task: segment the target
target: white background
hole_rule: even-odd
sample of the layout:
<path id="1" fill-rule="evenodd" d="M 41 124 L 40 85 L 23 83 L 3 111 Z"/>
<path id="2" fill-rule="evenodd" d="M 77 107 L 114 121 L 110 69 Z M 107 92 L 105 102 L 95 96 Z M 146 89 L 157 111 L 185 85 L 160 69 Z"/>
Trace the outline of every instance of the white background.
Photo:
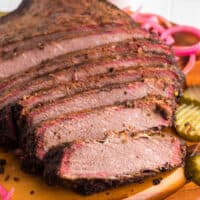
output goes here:
<path id="1" fill-rule="evenodd" d="M 128 6 L 131 6 L 135 11 L 138 7 L 142 6 L 142 11 L 153 12 L 161 15 L 177 23 L 181 24 L 192 25 L 200 28 L 200 0 L 109 0 L 112 2 L 117 5 L 121 8 Z M 21 1 L 22 0 L 0 0 L 0 11 L 10 11 L 16 8 L 17 6 Z"/>

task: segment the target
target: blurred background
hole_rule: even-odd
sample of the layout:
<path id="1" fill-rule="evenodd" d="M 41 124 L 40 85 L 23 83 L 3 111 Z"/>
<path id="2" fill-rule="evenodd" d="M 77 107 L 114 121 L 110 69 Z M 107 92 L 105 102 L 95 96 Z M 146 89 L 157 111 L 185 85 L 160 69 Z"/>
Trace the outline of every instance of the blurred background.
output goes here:
<path id="1" fill-rule="evenodd" d="M 134 10 L 135 10 L 141 6 L 142 6 L 142 11 L 145 12 L 151 12 L 159 14 L 177 23 L 181 24 L 192 25 L 200 28 L 200 0 L 110 0 L 110 1 L 118 6 L 118 7 L 123 8 L 129 6 Z M 17 7 L 18 5 L 22 0 L 0 0 L 0 12 L 6 12 L 11 11 Z"/>

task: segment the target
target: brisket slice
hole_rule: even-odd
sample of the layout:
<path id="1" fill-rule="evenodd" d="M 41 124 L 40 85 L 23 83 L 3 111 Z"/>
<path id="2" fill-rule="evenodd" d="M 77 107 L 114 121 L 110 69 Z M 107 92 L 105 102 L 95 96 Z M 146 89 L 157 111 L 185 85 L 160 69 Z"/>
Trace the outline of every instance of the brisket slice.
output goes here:
<path id="1" fill-rule="evenodd" d="M 26 145 L 25 152 L 27 157 L 35 156 L 38 160 L 42 160 L 49 149 L 65 142 L 70 142 L 74 140 L 91 138 L 89 139 L 102 139 L 106 133 L 113 131 L 119 132 L 126 130 L 130 130 L 135 132 L 142 131 L 154 128 L 168 127 L 172 125 L 173 119 L 173 113 L 174 107 L 168 101 L 152 97 L 153 98 L 147 97 L 147 98 L 138 100 L 125 102 L 124 104 L 119 105 L 102 107 L 90 110 L 83 111 L 60 116 L 55 119 L 45 121 L 41 123 L 36 128 L 28 127 L 24 136 Z"/>
<path id="2" fill-rule="evenodd" d="M 81 93 L 75 95 L 70 97 L 63 98 L 61 99 L 37 108 L 28 113 L 25 113 L 27 123 L 33 127 L 40 122 L 48 119 L 55 118 L 60 115 L 78 111 L 109 105 L 117 104 L 125 101 L 143 98 L 149 95 L 161 96 L 170 99 L 174 102 L 175 98 L 174 99 L 175 89 L 172 85 L 168 85 L 167 82 L 153 79 L 146 79 L 142 82 L 133 82 L 126 84 L 120 84 L 112 85 L 98 89 L 91 90 Z"/>
<path id="3" fill-rule="evenodd" d="M 136 57 L 142 53 L 144 56 L 149 57 L 153 56 L 154 54 L 166 58 L 166 62 L 163 58 L 163 61 L 169 64 L 175 64 L 174 60 L 172 55 L 170 55 L 170 50 L 163 45 L 154 44 L 147 41 L 141 40 L 136 40 L 132 39 L 121 42 L 117 43 L 111 43 L 106 45 L 102 45 L 91 49 L 87 49 L 59 56 L 53 60 L 49 60 L 30 69 L 24 72 L 15 74 L 8 79 L 5 79 L 0 82 L 0 91 L 8 90 L 14 86 L 15 88 L 17 84 L 24 84 L 32 79 L 42 75 L 54 72 L 56 70 L 60 70 L 66 68 L 68 68 L 73 65 L 90 62 L 92 60 L 106 57 L 114 60 L 113 61 L 118 60 L 123 57 L 129 55 L 129 57 Z"/>
<path id="4" fill-rule="evenodd" d="M 70 187 L 82 194 L 88 195 L 93 193 L 102 191 L 109 188 L 129 183 L 140 183 L 146 177 L 155 175 L 161 172 L 170 170 L 183 165 L 183 161 L 185 157 L 185 144 L 177 138 L 177 137 L 164 132 L 160 133 L 146 132 L 148 133 L 140 133 L 133 136 L 128 136 L 125 134 L 110 134 L 105 139 L 98 141 L 76 141 L 63 145 L 51 150 L 45 158 L 45 164 L 44 177 L 47 183 L 51 185 L 60 184 L 64 186 Z"/>

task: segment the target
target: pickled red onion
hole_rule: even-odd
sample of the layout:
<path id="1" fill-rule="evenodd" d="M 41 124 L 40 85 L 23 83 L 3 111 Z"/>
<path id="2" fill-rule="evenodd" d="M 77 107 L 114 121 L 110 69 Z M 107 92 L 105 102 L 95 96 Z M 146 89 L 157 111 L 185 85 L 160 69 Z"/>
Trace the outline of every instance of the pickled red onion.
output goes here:
<path id="1" fill-rule="evenodd" d="M 10 188 L 12 189 L 9 191 L 7 191 L 1 184 L 0 187 L 0 196 L 2 200 L 10 200 L 14 192 L 14 188 Z"/>
<path id="2" fill-rule="evenodd" d="M 173 49 L 176 55 L 179 56 L 185 56 L 194 54 L 198 54 L 200 51 L 200 42 L 197 43 L 197 44 L 189 46 L 173 46 Z"/>
<path id="3" fill-rule="evenodd" d="M 132 18 L 134 20 L 138 23 L 140 24 L 141 28 L 146 29 L 144 30 L 155 32 L 165 43 L 169 45 L 173 45 L 175 41 L 173 34 L 177 33 L 178 32 L 187 32 L 192 34 L 198 38 L 200 39 L 200 29 L 193 27 L 190 26 L 176 25 L 173 26 L 168 20 L 163 17 L 156 14 L 146 13 L 140 13 L 141 8 L 140 8 L 135 12 L 131 11 L 130 6 L 123 10 L 128 13 Z M 189 56 L 189 60 L 183 71 L 186 74 L 192 69 L 195 64 L 196 59 L 196 55 L 200 53 L 200 42 L 190 46 L 172 46 L 173 49 L 177 59 L 178 60 L 180 56 Z"/>
<path id="4" fill-rule="evenodd" d="M 173 27 L 172 27 L 166 30 L 161 37 L 161 39 L 163 39 L 168 36 L 178 32 L 186 32 L 190 33 L 194 35 L 200 39 L 200 29 L 194 27 L 182 25 L 178 25 Z"/>
<path id="5" fill-rule="evenodd" d="M 191 56 L 190 54 L 189 60 L 186 66 L 184 67 L 183 72 L 185 75 L 189 73 L 193 68 L 195 64 L 196 60 L 196 56 L 197 55 L 193 54 Z"/>

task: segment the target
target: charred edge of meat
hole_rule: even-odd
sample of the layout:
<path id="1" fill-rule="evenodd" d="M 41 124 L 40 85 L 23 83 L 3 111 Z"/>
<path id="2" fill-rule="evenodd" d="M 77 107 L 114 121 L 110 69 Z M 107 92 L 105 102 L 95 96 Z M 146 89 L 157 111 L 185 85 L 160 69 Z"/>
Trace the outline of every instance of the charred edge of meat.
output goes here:
<path id="1" fill-rule="evenodd" d="M 23 135 L 21 131 L 22 131 L 21 127 L 19 123 L 21 123 L 20 114 L 19 116 L 21 109 L 20 105 L 13 105 L 11 108 L 13 123 L 14 124 L 17 137 L 18 146 L 22 146 L 23 142 Z"/>
<path id="2" fill-rule="evenodd" d="M 40 174 L 43 172 L 44 166 L 42 161 L 37 158 L 34 154 L 34 151 L 37 141 L 35 141 L 35 135 L 28 132 L 28 136 L 23 134 L 26 131 L 22 129 L 21 137 L 20 137 L 19 141 L 19 145 L 24 151 L 25 156 L 24 157 L 21 164 L 21 169 L 26 172 L 33 174 Z M 29 138 L 28 140 L 26 139 Z M 28 149 L 30 150 L 27 150 Z"/>
<path id="3" fill-rule="evenodd" d="M 12 115 L 11 106 L 8 106 L 1 110 L 0 111 L 0 144 L 1 146 L 5 146 L 7 148 L 16 148 L 18 145 L 18 138 L 16 132 L 16 128 Z"/>
<path id="4" fill-rule="evenodd" d="M 176 71 L 177 74 L 180 82 L 180 84 L 182 87 L 183 90 L 186 86 L 186 78 L 182 70 L 181 70 L 177 68 Z"/>
<path id="5" fill-rule="evenodd" d="M 64 148 L 62 147 L 69 146 L 69 148 L 71 144 L 69 142 L 68 144 L 62 145 L 60 145 L 51 149 L 47 154 L 44 159 L 43 164 L 44 166 L 46 162 L 47 164 L 48 162 L 48 161 L 52 159 L 53 157 L 54 161 L 52 165 L 45 168 L 45 170 L 47 173 L 44 173 L 44 176 L 46 180 L 49 185 L 56 185 L 54 184 L 58 185 L 60 181 L 57 175 L 55 174 L 57 173 L 49 173 L 49 172 L 53 171 L 57 172 L 58 170 L 59 165 L 61 158 L 62 160 L 63 152 L 59 150 Z M 49 167 L 51 168 L 48 168 Z"/>
<path id="6" fill-rule="evenodd" d="M 161 106 L 163 105 L 157 104 L 156 105 L 155 112 L 160 114 L 165 120 L 168 120 L 170 116 L 169 115 L 169 114 L 165 108 L 163 107 Z"/>
<path id="7" fill-rule="evenodd" d="M 32 3 L 32 0 L 23 0 L 17 9 L 7 15 L 0 18 L 0 23 L 5 23 L 11 20 L 17 16 L 23 15 L 28 10 Z"/>
<path id="8" fill-rule="evenodd" d="M 77 192 L 83 195 L 90 195 L 96 193 L 101 192 L 107 189 L 114 188 L 132 183 L 143 183 L 144 179 L 144 178 L 154 176 L 158 173 L 151 171 L 150 170 L 147 174 L 146 172 L 144 176 L 129 178 L 130 179 L 112 180 L 105 180 L 97 179 L 91 180 L 81 179 L 73 181 L 64 181 L 58 180 L 60 185 L 61 185 L 64 187 L 70 187 Z M 48 182 L 47 183 L 48 185 Z"/>
<path id="9" fill-rule="evenodd" d="M 126 185 L 132 183 L 143 183 L 144 179 L 144 178 L 149 177 L 156 176 L 157 173 L 152 171 L 149 171 L 149 173 L 147 173 L 143 176 L 130 178 L 129 179 L 115 180 L 103 180 L 99 179 L 91 180 L 87 179 L 89 180 L 82 179 L 84 180 L 68 181 L 62 181 L 62 185 L 66 187 L 67 186 L 72 185 L 71 188 L 77 192 L 83 195 L 89 195 L 103 191 L 107 189 L 119 187 L 118 186 Z"/>
<path id="10" fill-rule="evenodd" d="M 31 156 L 33 157 L 25 156 L 22 161 L 21 164 L 21 170 L 23 170 L 25 172 L 32 174 L 41 174 L 43 172 L 44 168 L 44 166 L 42 162 L 35 157 Z"/>

